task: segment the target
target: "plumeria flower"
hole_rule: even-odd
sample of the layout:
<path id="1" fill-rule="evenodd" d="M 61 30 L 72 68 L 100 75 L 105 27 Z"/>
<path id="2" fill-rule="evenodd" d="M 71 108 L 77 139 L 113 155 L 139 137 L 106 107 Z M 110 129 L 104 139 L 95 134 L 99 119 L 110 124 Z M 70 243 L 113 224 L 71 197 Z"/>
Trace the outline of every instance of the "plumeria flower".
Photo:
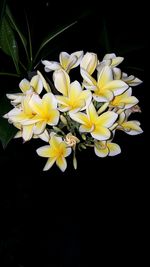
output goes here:
<path id="1" fill-rule="evenodd" d="M 111 54 L 106 54 L 103 59 L 98 65 L 97 68 L 98 72 L 99 72 L 104 68 L 102 67 L 109 66 L 113 68 L 119 65 L 124 59 L 123 57 L 118 57 L 113 53 Z"/>
<path id="2" fill-rule="evenodd" d="M 139 102 L 137 98 L 133 96 L 132 95 L 132 89 L 130 88 L 122 94 L 118 96 L 115 96 L 113 100 L 110 103 L 110 107 L 115 107 L 121 109 L 128 109 L 134 106 Z"/>
<path id="3" fill-rule="evenodd" d="M 23 125 L 23 122 L 31 120 L 35 115 L 29 104 L 30 98 L 31 97 L 27 96 L 23 98 L 20 108 L 16 107 L 6 114 L 5 113 L 4 118 L 8 118 L 9 122 L 14 124 L 15 127 L 19 129 L 21 129 L 23 139 L 26 141 L 30 140 L 32 138 L 33 134 L 34 123 L 33 122 L 28 125 Z"/>
<path id="4" fill-rule="evenodd" d="M 59 70 L 55 72 L 54 77 L 54 81 L 56 89 L 64 95 L 57 95 L 56 97 L 59 104 L 59 110 L 64 112 L 68 111 L 73 112 L 77 112 L 77 111 L 86 109 L 86 108 L 89 104 L 91 102 L 92 96 L 91 92 L 88 90 L 82 90 L 82 88 L 79 82 L 77 81 L 70 83 L 70 79 L 68 74 L 64 71 L 63 70 Z"/>
<path id="5" fill-rule="evenodd" d="M 45 129 L 47 124 L 51 126 L 57 125 L 59 120 L 59 112 L 57 109 L 57 101 L 55 97 L 52 93 L 48 93 L 44 95 L 42 99 L 37 95 L 33 95 L 30 100 L 30 106 L 35 115 L 33 118 L 28 120 L 23 123 L 25 125 L 31 125 L 29 124 L 35 123 L 34 130 L 34 134 L 38 135 L 42 133 Z"/>
<path id="6" fill-rule="evenodd" d="M 141 80 L 137 78 L 133 75 L 128 76 L 127 74 L 123 72 L 118 68 L 114 68 L 113 71 L 114 79 L 118 80 L 119 79 L 123 80 L 125 82 L 130 86 L 136 86 L 142 83 L 142 82 Z"/>
<path id="7" fill-rule="evenodd" d="M 30 82 L 26 79 L 24 79 L 19 83 L 19 87 L 22 92 L 23 93 L 10 94 L 6 94 L 7 98 L 11 100 L 11 104 L 15 106 L 21 103 L 22 99 L 25 95 L 32 95 L 34 93 L 40 94 L 42 92 L 43 88 L 48 92 L 50 92 L 50 87 L 49 85 L 44 78 L 42 74 L 38 71 L 37 70 L 37 75 L 33 76 Z"/>
<path id="8" fill-rule="evenodd" d="M 96 54 L 95 53 L 91 53 L 87 52 L 83 57 L 80 64 L 80 67 L 85 70 L 91 75 L 92 75 L 96 68 L 98 63 L 98 59 Z"/>
<path id="9" fill-rule="evenodd" d="M 142 133 L 143 131 L 140 126 L 140 122 L 136 120 L 134 120 L 128 121 L 128 118 L 131 113 L 131 110 L 125 110 L 127 111 L 123 111 L 119 116 L 119 118 L 117 122 L 118 124 L 117 129 L 120 130 L 124 131 L 125 132 L 130 135 L 137 135 Z"/>
<path id="10" fill-rule="evenodd" d="M 113 143 L 109 140 L 107 141 L 101 141 L 95 142 L 94 148 L 95 154 L 99 157 L 103 158 L 107 156 L 113 156 L 117 155 L 121 153 L 121 150 L 119 145 L 115 143 Z"/>
<path id="11" fill-rule="evenodd" d="M 83 51 L 78 51 L 71 54 L 69 54 L 65 52 L 61 52 L 59 56 L 59 58 L 60 64 L 59 62 L 43 60 L 42 62 L 45 66 L 45 70 L 46 72 L 55 71 L 61 69 L 65 70 L 68 74 L 70 70 L 78 66 L 80 63 L 83 56 Z"/>
<path id="12" fill-rule="evenodd" d="M 37 153 L 39 156 L 48 158 L 47 162 L 43 170 L 45 171 L 51 168 L 56 161 L 56 165 L 60 168 L 60 170 L 64 172 L 65 171 L 67 167 L 67 163 L 65 158 L 71 154 L 71 149 L 69 146 L 68 148 L 66 144 L 62 139 L 62 138 L 55 135 L 55 133 L 51 133 L 51 137 L 49 143 L 49 145 L 44 146 L 37 149 Z"/>
<path id="13" fill-rule="evenodd" d="M 122 94 L 128 87 L 128 85 L 124 82 L 120 80 L 113 80 L 113 73 L 111 68 L 107 66 L 106 65 L 98 74 L 98 82 L 83 69 L 81 69 L 81 74 L 85 82 L 83 82 L 85 88 L 89 89 L 94 91 L 93 96 L 94 99 L 98 102 L 110 102 L 114 97 L 115 96 Z"/>
<path id="14" fill-rule="evenodd" d="M 80 128 L 79 126 L 79 131 L 82 132 L 89 132 L 93 138 L 97 139 L 98 140 L 106 140 L 110 138 L 111 134 L 110 130 L 109 129 L 114 123 L 116 120 L 118 116 L 116 113 L 109 111 L 103 113 L 102 115 L 98 116 L 98 115 L 94 106 L 92 102 L 91 103 L 87 108 L 86 110 L 86 114 L 81 112 L 70 114 L 70 117 L 77 122 L 81 124 Z"/>

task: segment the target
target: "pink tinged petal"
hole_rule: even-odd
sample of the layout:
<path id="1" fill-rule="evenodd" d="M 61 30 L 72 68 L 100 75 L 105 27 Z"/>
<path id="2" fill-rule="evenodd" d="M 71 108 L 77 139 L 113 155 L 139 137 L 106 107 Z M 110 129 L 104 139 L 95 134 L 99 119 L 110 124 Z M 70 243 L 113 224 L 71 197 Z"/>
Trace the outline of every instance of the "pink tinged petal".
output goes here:
<path id="1" fill-rule="evenodd" d="M 41 122 L 37 122 L 34 127 L 34 134 L 38 135 L 44 132 L 44 131 L 46 127 L 46 122 L 44 121 L 39 121 Z"/>
<path id="2" fill-rule="evenodd" d="M 67 52 L 61 52 L 59 56 L 60 63 L 62 67 L 66 70 L 66 69 L 68 65 L 68 63 L 70 56 Z"/>
<path id="3" fill-rule="evenodd" d="M 41 62 L 43 63 L 41 64 L 45 65 L 45 68 L 44 68 L 46 72 L 55 71 L 61 68 L 61 67 L 59 63 L 54 61 L 49 61 L 45 60 Z"/>
<path id="4" fill-rule="evenodd" d="M 40 75 L 37 75 L 33 76 L 30 83 L 31 87 L 33 87 L 34 91 L 39 94 L 42 92 L 43 86 L 42 81 L 39 76 Z"/>
<path id="5" fill-rule="evenodd" d="M 19 87 L 23 93 L 26 93 L 30 88 L 30 83 L 27 79 L 23 79 L 19 84 Z"/>
<path id="6" fill-rule="evenodd" d="M 46 163 L 45 168 L 44 166 L 43 171 L 47 171 L 48 170 L 52 167 L 56 160 L 56 158 L 49 158 Z"/>
<path id="7" fill-rule="evenodd" d="M 113 80 L 113 76 L 112 69 L 110 67 L 106 66 L 101 70 L 103 71 L 99 72 L 98 79 L 98 86 L 100 89 L 107 85 L 107 84 Z"/>
<path id="8" fill-rule="evenodd" d="M 70 86 L 70 80 L 69 76 L 66 72 L 62 70 L 57 70 L 59 71 L 55 71 L 53 77 L 55 86 L 57 90 L 65 96 L 68 96 L 68 94 Z"/>
<path id="9" fill-rule="evenodd" d="M 67 167 L 67 163 L 65 158 L 62 156 L 61 155 L 58 159 L 57 157 L 56 164 L 60 169 L 63 173 L 65 171 Z"/>
<path id="10" fill-rule="evenodd" d="M 64 155 L 64 157 L 68 157 L 71 153 L 72 152 L 71 148 L 67 147 L 69 148 L 66 148 Z"/>
<path id="11" fill-rule="evenodd" d="M 82 78 L 86 81 L 88 85 L 93 86 L 95 86 L 96 88 L 97 84 L 97 83 L 95 79 L 91 76 L 90 76 L 88 72 L 82 68 L 80 70 Z"/>
<path id="12" fill-rule="evenodd" d="M 82 59 L 81 64 L 80 63 L 81 68 L 85 69 L 90 75 L 95 71 L 98 61 L 97 56 L 95 53 L 91 53 L 87 52 Z"/>
<path id="13" fill-rule="evenodd" d="M 89 120 L 86 114 L 81 112 L 77 112 L 79 113 L 70 113 L 70 117 L 75 121 L 79 123 L 84 125 L 88 125 L 89 124 Z"/>
<path id="14" fill-rule="evenodd" d="M 115 114 L 117 113 L 110 111 L 106 111 L 108 112 L 104 112 L 103 114 L 99 116 L 96 122 L 96 124 L 99 128 L 99 126 L 105 127 L 109 127 L 108 128 L 112 126 L 116 120 L 118 116 L 118 114 Z"/>
<path id="15" fill-rule="evenodd" d="M 23 126 L 23 131 L 22 136 L 25 141 L 27 141 L 31 139 L 33 135 L 33 126 L 35 125 L 25 125 L 27 126 Z"/>
<path id="16" fill-rule="evenodd" d="M 108 140 L 110 138 L 111 134 L 111 133 L 107 128 L 99 126 L 96 126 L 93 132 L 91 132 L 92 137 L 96 139 L 96 140 L 105 141 L 103 140 Z"/>
<path id="17" fill-rule="evenodd" d="M 117 155 L 121 153 L 121 149 L 119 145 L 115 143 L 109 143 L 108 141 L 107 146 L 109 150 L 109 156 L 113 156 Z"/>
<path id="18" fill-rule="evenodd" d="M 128 87 L 128 85 L 124 82 L 120 80 L 115 80 L 108 82 L 103 88 L 103 90 L 109 90 L 113 92 L 115 96 L 118 95 L 122 94 Z"/>
<path id="19" fill-rule="evenodd" d="M 103 158 L 107 156 L 108 156 L 109 151 L 107 147 L 107 146 L 104 148 L 99 147 L 101 146 L 94 146 L 94 150 L 96 155 L 99 157 Z"/>
<path id="20" fill-rule="evenodd" d="M 39 156 L 49 158 L 50 156 L 50 146 L 48 145 L 44 146 L 43 146 L 37 149 L 36 151 Z"/>

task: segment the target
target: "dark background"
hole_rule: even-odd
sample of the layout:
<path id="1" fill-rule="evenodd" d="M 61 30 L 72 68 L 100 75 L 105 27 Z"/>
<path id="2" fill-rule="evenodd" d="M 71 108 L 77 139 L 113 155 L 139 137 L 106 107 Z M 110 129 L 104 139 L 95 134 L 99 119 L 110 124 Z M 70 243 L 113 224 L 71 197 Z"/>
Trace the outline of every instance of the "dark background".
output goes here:
<path id="1" fill-rule="evenodd" d="M 1 173 L 0 184 L 0 214 L 1 218 L 0 237 L 0 266 L 15 266 L 22 267 L 39 265 L 43 267 L 55 266 L 88 266 L 91 259 L 91 266 L 95 266 L 94 261 L 99 266 L 102 260 L 121 265 L 123 263 L 139 261 L 141 256 L 141 242 L 143 235 L 143 225 L 144 215 L 143 210 L 145 203 L 144 193 L 146 167 L 146 135 L 147 89 L 145 83 L 133 88 L 134 95 L 139 98 L 142 114 L 136 114 L 135 118 L 140 120 L 144 134 L 136 136 L 130 136 L 119 132 L 116 138 L 122 149 L 122 154 L 112 158 L 101 159 L 95 156 L 92 150 L 84 151 L 78 154 L 78 170 L 74 171 L 69 160 L 68 167 L 65 173 L 61 173 L 55 166 L 49 172 L 41 172 L 46 160 L 37 157 L 35 150 L 43 143 L 35 140 L 25 144 L 20 140 L 12 140 L 6 149 L 0 148 L 0 169 Z M 99 58 L 103 57 L 106 52 L 113 52 L 126 58 L 121 68 L 129 74 L 133 74 L 145 81 L 143 69 L 146 55 L 145 36 L 145 24 L 143 7 L 137 3 L 133 7 L 126 2 L 116 3 L 92 2 L 88 4 L 73 2 L 60 2 L 43 1 L 35 2 L 31 1 L 9 1 L 12 12 L 20 24 L 20 28 L 24 29 L 24 10 L 26 10 L 31 27 L 34 52 L 45 35 L 56 27 L 78 19 L 78 24 L 56 39 L 45 51 L 46 59 L 58 60 L 58 54 L 62 51 L 72 52 L 80 50 L 98 53 Z M 11 86 L 15 89 L 19 81 L 1 79 L 1 95 L 9 91 Z M 1 62 L 5 66 L 9 64 L 1 52 Z"/>

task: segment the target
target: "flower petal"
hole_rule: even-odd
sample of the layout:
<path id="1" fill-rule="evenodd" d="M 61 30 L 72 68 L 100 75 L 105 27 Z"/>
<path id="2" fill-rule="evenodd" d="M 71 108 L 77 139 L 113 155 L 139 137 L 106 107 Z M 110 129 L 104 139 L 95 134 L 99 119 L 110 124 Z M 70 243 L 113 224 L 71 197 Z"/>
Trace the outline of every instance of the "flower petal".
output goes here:
<path id="1" fill-rule="evenodd" d="M 123 123 L 122 122 L 122 126 L 127 134 L 132 135 L 137 135 L 143 133 L 143 131 L 139 125 L 141 124 L 137 121 L 128 121 Z"/>
<path id="2" fill-rule="evenodd" d="M 64 155 L 64 157 L 66 157 L 70 155 L 72 151 L 73 150 L 69 147 L 67 148 L 66 149 Z"/>
<path id="3" fill-rule="evenodd" d="M 36 151 L 39 156 L 49 158 L 50 156 L 50 146 L 48 145 L 44 146 L 43 146 L 37 149 Z"/>
<path id="4" fill-rule="evenodd" d="M 37 73 L 39 76 L 42 82 L 43 86 L 47 92 L 50 92 L 51 90 L 49 84 L 48 84 L 43 76 L 40 71 L 37 71 Z"/>
<path id="5" fill-rule="evenodd" d="M 103 90 L 109 90 L 113 92 L 115 96 L 123 93 L 128 87 L 128 85 L 124 82 L 120 80 L 115 80 L 108 82 L 103 88 Z"/>
<path id="6" fill-rule="evenodd" d="M 39 121 L 41 122 L 37 122 L 34 127 L 34 134 L 39 135 L 43 133 L 46 127 L 46 122 L 44 121 Z"/>
<path id="7" fill-rule="evenodd" d="M 80 64 L 81 68 L 85 69 L 90 75 L 93 73 L 96 68 L 98 62 L 97 55 L 95 53 L 91 53 L 87 52 L 82 59 L 81 63 Z"/>
<path id="8" fill-rule="evenodd" d="M 46 163 L 45 167 L 44 167 L 43 171 L 47 171 L 48 170 L 52 167 L 56 160 L 56 158 L 49 158 Z"/>
<path id="9" fill-rule="evenodd" d="M 63 173 L 65 171 L 67 167 L 67 163 L 65 158 L 62 156 L 61 155 L 58 159 L 57 157 L 56 164 L 60 169 Z"/>
<path id="10" fill-rule="evenodd" d="M 61 68 L 60 64 L 59 63 L 54 61 L 49 61 L 45 60 L 41 62 L 43 63 L 41 64 L 45 65 L 45 69 L 44 67 L 46 73 L 47 72 L 55 71 Z"/>
<path id="11" fill-rule="evenodd" d="M 80 69 L 81 75 L 85 81 L 86 81 L 88 85 L 97 87 L 97 83 L 95 79 L 91 76 L 90 76 L 88 72 L 82 68 Z"/>
<path id="12" fill-rule="evenodd" d="M 70 113 L 70 117 L 75 121 L 84 125 L 88 125 L 89 121 L 87 115 L 85 113 L 79 112 L 77 113 Z"/>
<path id="13" fill-rule="evenodd" d="M 99 157 L 103 158 L 107 156 L 109 152 L 108 148 L 107 147 L 106 145 L 105 148 L 101 148 L 100 146 L 94 146 L 94 150 L 96 155 Z"/>
<path id="14" fill-rule="evenodd" d="M 107 142 L 107 146 L 109 150 L 109 156 L 113 156 L 117 155 L 121 153 L 121 150 L 119 145 L 115 143 L 111 143 Z"/>
<path id="15" fill-rule="evenodd" d="M 94 106 L 92 102 L 91 102 L 89 106 L 87 108 L 87 114 L 89 121 L 93 122 L 93 123 L 97 120 L 98 116 L 98 115 Z"/>
<path id="16" fill-rule="evenodd" d="M 82 51 L 78 51 L 73 53 L 72 52 L 71 56 L 76 56 L 77 58 L 76 63 L 71 67 L 73 68 L 77 67 L 80 63 L 82 59 L 84 52 Z"/>
<path id="17" fill-rule="evenodd" d="M 103 68 L 101 72 L 99 72 L 98 79 L 98 86 L 100 89 L 107 85 L 107 84 L 113 80 L 113 76 L 112 69 L 109 67 L 107 66 Z"/>
<path id="18" fill-rule="evenodd" d="M 108 112 L 104 112 L 103 114 L 99 116 L 96 122 L 96 124 L 99 128 L 99 126 L 106 127 L 111 127 L 114 123 L 116 120 L 118 116 L 118 114 L 115 114 L 117 113 L 110 111 L 106 111 Z"/>
<path id="19" fill-rule="evenodd" d="M 42 82 L 39 76 L 40 75 L 37 75 L 33 76 L 30 82 L 30 84 L 33 88 L 36 93 L 40 94 L 42 92 L 43 86 Z"/>
<path id="20" fill-rule="evenodd" d="M 19 86 L 22 92 L 25 93 L 26 93 L 26 90 L 27 92 L 30 88 L 30 83 L 27 79 L 23 79 L 19 84 Z"/>
<path id="21" fill-rule="evenodd" d="M 109 139 L 111 135 L 110 130 L 109 130 L 106 128 L 101 126 L 97 126 L 93 132 L 91 132 L 92 137 L 96 139 L 101 141 L 106 140 L 108 140 Z"/>
<path id="22" fill-rule="evenodd" d="M 66 70 L 68 65 L 68 63 L 70 56 L 67 52 L 61 52 L 59 56 L 60 63 L 64 70 Z"/>
<path id="23" fill-rule="evenodd" d="M 55 71 L 53 76 L 54 80 L 54 83 L 57 90 L 65 96 L 67 96 L 69 91 L 70 84 L 70 80 L 69 76 L 65 71 L 61 70 L 56 70 L 58 71 Z"/>
<path id="24" fill-rule="evenodd" d="M 22 136 L 25 141 L 27 141 L 31 139 L 33 135 L 33 129 L 34 125 L 33 124 L 31 125 L 27 125 L 23 126 L 23 131 Z"/>

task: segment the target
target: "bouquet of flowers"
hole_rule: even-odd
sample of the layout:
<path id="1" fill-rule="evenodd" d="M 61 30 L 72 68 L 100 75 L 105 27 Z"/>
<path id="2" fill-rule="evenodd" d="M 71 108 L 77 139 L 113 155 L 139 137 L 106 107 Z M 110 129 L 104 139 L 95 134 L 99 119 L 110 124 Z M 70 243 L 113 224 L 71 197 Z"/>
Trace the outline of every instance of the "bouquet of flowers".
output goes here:
<path id="1" fill-rule="evenodd" d="M 46 72 L 52 72 L 52 75 L 47 78 L 39 71 L 30 80 L 24 79 L 19 83 L 20 92 L 15 94 L 7 94 L 7 98 L 10 99 L 13 109 L 3 116 L 19 130 L 14 138 L 22 137 L 25 142 L 35 138 L 39 138 L 46 142 L 47 144 L 37 149 L 37 154 L 48 159 L 43 171 L 50 169 L 54 163 L 64 172 L 67 166 L 66 157 L 72 154 L 74 168 L 77 168 L 76 150 L 81 150 L 90 147 L 98 157 L 114 156 L 120 153 L 121 149 L 119 145 L 112 140 L 114 140 L 116 131 L 123 131 L 129 135 L 136 135 L 142 133 L 139 121 L 129 119 L 131 113 L 141 112 L 140 107 L 137 105 L 139 101 L 135 96 L 132 96 L 132 87 L 141 83 L 141 80 L 131 75 L 129 76 L 125 73 L 117 66 L 123 61 L 123 57 L 118 57 L 114 54 L 106 54 L 102 60 L 99 60 L 97 54 L 88 52 L 84 54 L 83 51 L 78 51 L 71 54 L 62 51 L 59 56 L 59 62 L 44 60 L 42 63 Z M 73 80 L 71 75 L 77 67 L 78 80 Z"/>

